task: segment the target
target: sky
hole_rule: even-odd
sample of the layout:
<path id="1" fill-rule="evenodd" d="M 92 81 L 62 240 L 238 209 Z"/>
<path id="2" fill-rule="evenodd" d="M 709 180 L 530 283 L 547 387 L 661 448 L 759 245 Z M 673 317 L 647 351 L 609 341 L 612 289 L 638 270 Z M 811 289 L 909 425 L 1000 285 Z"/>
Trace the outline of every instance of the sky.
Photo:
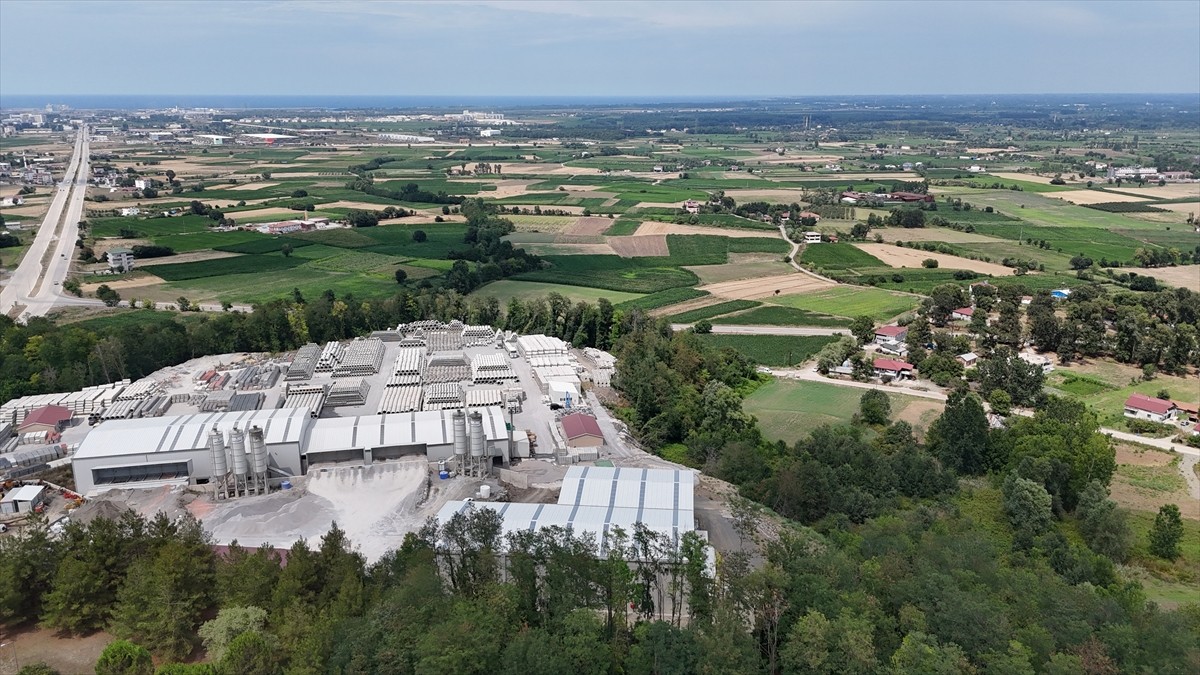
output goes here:
<path id="1" fill-rule="evenodd" d="M 589 96 L 742 97 L 877 94 L 1136 93 L 1200 93 L 1200 3 L 1194 0 L 1129 2 L 1086 1 L 802 2 L 471 0 L 437 2 L 368 0 L 104 1 L 0 0 L 0 96 L 23 94 L 113 94 Z"/>

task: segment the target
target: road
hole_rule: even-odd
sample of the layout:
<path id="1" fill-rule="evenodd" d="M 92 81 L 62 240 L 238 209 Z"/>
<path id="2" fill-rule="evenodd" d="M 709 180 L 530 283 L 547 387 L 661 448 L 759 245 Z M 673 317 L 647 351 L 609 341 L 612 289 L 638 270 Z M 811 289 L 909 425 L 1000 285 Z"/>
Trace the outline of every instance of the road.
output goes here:
<path id="1" fill-rule="evenodd" d="M 81 128 L 76 138 L 73 154 L 62 182 L 58 184 L 45 217 L 30 248 L 0 293 L 0 311 L 9 312 L 17 305 L 26 306 L 22 317 L 43 316 L 56 304 L 92 304 L 62 294 L 61 283 L 66 280 L 74 254 L 78 231 L 78 222 L 82 217 L 89 173 L 89 145 L 85 126 Z"/>
<path id="2" fill-rule="evenodd" d="M 795 327 L 789 326 L 747 325 L 712 325 L 712 333 L 721 334 L 748 335 L 818 336 L 849 335 L 849 330 L 844 328 Z M 690 329 L 693 324 L 671 324 L 672 330 L 679 331 Z"/>

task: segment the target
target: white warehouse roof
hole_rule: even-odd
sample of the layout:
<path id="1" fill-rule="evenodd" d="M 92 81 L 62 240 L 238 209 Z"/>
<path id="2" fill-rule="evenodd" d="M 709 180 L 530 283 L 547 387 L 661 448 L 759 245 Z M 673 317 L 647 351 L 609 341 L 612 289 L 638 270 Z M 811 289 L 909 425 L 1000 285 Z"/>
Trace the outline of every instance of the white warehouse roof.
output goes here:
<path id="1" fill-rule="evenodd" d="M 420 445 L 449 445 L 453 443 L 453 410 L 435 410 L 342 418 L 328 418 L 314 420 L 304 451 L 320 452 L 374 447 Z M 508 439 L 508 434 L 502 410 L 496 406 L 475 409 L 481 413 L 485 438 L 489 441 Z"/>
<path id="2" fill-rule="evenodd" d="M 557 504 L 477 502 L 450 501 L 438 512 L 437 519 L 445 524 L 454 514 L 476 507 L 493 509 L 503 517 L 502 534 L 551 526 L 570 527 L 576 534 L 591 533 L 600 547 L 606 533 L 614 527 L 620 527 L 630 536 L 637 522 L 676 541 L 679 536 L 694 529 L 694 497 L 695 473 L 683 470 L 643 469 L 571 466 L 563 479 L 563 487 Z"/>
<path id="3" fill-rule="evenodd" d="M 89 432 L 74 455 L 75 460 L 104 457 L 195 450 L 208 447 L 208 434 L 214 424 L 224 433 L 236 426 L 244 430 L 256 425 L 263 429 L 265 443 L 269 445 L 300 442 L 310 417 L 307 409 L 284 408 L 278 409 L 156 417 L 103 422 Z"/>
<path id="4" fill-rule="evenodd" d="M 16 502 L 35 501 L 45 490 L 45 486 L 29 485 L 24 485 L 11 491 L 0 501 L 7 502 Z"/>

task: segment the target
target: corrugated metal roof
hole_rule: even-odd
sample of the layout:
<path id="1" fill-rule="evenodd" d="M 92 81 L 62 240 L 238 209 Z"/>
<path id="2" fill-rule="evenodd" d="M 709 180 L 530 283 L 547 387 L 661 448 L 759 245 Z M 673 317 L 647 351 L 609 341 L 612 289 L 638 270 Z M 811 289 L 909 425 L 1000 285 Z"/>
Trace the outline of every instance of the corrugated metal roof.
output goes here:
<path id="1" fill-rule="evenodd" d="M 225 434 L 235 426 L 244 430 L 256 425 L 264 429 L 264 440 L 268 445 L 300 442 L 310 418 L 307 410 L 291 408 L 227 412 L 106 421 L 100 424 L 88 433 L 74 456 L 76 460 L 90 458 L 194 450 L 207 447 L 208 432 L 214 425 Z"/>
<path id="2" fill-rule="evenodd" d="M 329 451 L 355 449 L 370 447 L 420 445 L 447 445 L 453 442 L 452 410 L 435 410 L 344 418 L 328 418 L 313 420 L 305 451 Z M 484 407 L 475 409 L 482 414 L 483 427 L 486 440 L 491 441 L 506 439 L 508 434 L 501 409 L 497 407 Z"/>

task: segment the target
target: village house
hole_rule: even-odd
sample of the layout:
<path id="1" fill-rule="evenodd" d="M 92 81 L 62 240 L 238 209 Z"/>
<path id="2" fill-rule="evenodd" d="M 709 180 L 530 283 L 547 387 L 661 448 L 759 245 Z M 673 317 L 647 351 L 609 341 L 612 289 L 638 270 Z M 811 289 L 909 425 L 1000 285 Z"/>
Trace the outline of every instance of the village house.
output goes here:
<path id="1" fill-rule="evenodd" d="M 972 319 L 974 312 L 974 308 L 970 307 L 964 307 L 954 310 L 951 314 L 951 319 L 958 321 L 969 321 Z"/>
<path id="2" fill-rule="evenodd" d="M 911 378 L 915 367 L 910 363 L 904 361 L 882 358 L 876 358 L 873 363 L 875 376 L 880 378 L 886 381 L 891 380 L 898 380 L 906 378 Z"/>
<path id="3" fill-rule="evenodd" d="M 1172 401 L 1155 398 L 1138 393 L 1134 393 L 1124 402 L 1124 416 L 1131 418 L 1160 423 L 1169 423 L 1177 408 Z"/>

